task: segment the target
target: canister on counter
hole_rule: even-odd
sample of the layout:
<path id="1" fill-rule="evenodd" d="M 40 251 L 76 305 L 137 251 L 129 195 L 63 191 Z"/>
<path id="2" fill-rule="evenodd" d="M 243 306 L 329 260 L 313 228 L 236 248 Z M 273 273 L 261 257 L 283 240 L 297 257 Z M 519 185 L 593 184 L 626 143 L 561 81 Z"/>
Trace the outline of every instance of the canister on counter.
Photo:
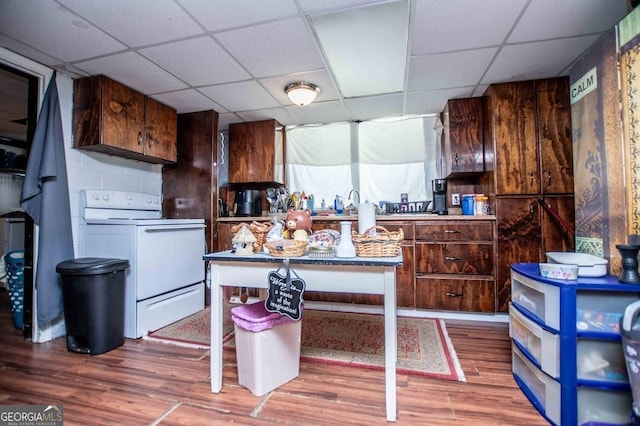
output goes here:
<path id="1" fill-rule="evenodd" d="M 462 211 L 463 215 L 474 215 L 475 198 L 475 194 L 463 194 L 461 199 L 461 203 Z"/>
<path id="2" fill-rule="evenodd" d="M 477 215 L 487 215 L 488 213 L 488 197 L 483 194 L 476 194 L 475 197 L 475 201 L 474 214 Z"/>

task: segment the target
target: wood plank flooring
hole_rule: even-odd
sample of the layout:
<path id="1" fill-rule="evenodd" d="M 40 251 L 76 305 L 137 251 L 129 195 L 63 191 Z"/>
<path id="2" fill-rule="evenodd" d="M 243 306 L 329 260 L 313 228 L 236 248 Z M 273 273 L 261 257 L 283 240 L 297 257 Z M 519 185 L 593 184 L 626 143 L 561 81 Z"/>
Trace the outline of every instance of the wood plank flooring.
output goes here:
<path id="1" fill-rule="evenodd" d="M 0 404 L 63 404 L 65 425 L 215 425 L 232 423 L 242 425 L 385 425 L 384 372 L 363 369 L 301 362 L 299 377 L 262 397 L 255 397 L 246 389 L 238 385 L 234 351 L 224 351 L 223 391 L 217 395 L 210 392 L 208 350 L 186 348 L 143 340 L 126 340 L 123 346 L 102 355 L 92 356 L 67 352 L 65 338 L 37 345 L 22 338 L 21 331 L 14 328 L 6 290 L 0 289 Z M 510 343 L 506 324 L 448 321 L 446 325 L 468 382 L 454 382 L 397 374 L 398 425 L 547 425 L 518 388 L 511 374 Z"/>

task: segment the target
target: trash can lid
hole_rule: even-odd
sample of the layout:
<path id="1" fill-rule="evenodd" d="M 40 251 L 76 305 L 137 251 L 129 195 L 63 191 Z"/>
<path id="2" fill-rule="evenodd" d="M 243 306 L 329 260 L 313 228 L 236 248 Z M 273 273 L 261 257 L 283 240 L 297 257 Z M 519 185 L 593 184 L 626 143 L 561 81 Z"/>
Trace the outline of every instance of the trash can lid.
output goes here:
<path id="1" fill-rule="evenodd" d="M 129 266 L 129 261 L 124 259 L 100 258 L 96 257 L 88 257 L 84 258 L 69 259 L 60 263 L 56 266 L 56 271 L 59 273 L 69 275 L 94 275 L 108 273 L 121 270 L 126 270 Z"/>

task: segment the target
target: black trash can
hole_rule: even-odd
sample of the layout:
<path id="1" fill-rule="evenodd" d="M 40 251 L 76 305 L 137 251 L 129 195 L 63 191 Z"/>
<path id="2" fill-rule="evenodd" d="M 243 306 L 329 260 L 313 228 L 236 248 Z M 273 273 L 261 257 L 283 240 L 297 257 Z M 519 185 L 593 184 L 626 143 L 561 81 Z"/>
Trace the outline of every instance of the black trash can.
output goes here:
<path id="1" fill-rule="evenodd" d="M 67 347 L 69 351 L 94 355 L 101 354 L 121 346 L 124 342 L 124 317 L 126 270 L 129 266 L 129 260 L 117 259 L 88 257 L 67 260 L 57 264 L 56 271 L 61 275 L 63 300 L 67 337 Z"/>

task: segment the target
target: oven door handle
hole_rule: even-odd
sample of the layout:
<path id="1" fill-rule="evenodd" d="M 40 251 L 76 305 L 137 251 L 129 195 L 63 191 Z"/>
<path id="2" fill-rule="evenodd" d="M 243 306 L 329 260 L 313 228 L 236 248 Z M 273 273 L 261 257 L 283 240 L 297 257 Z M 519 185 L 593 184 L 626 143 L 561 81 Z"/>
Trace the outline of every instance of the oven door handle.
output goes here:
<path id="1" fill-rule="evenodd" d="M 190 230 L 204 229 L 206 226 L 203 224 L 198 224 L 194 225 L 176 225 L 165 227 L 154 227 L 144 228 L 144 232 L 150 233 L 167 232 Z"/>

